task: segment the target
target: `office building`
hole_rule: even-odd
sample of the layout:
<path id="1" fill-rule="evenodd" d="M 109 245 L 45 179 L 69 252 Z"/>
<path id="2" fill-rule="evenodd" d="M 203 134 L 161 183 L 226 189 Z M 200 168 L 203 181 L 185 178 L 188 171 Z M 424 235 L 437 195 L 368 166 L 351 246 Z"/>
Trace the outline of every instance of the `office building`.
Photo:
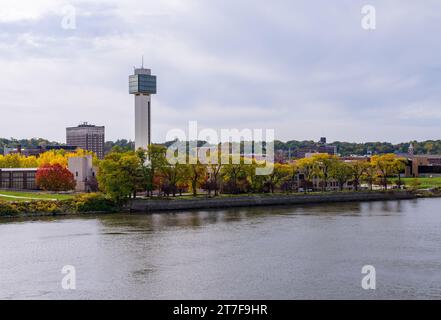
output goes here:
<path id="1" fill-rule="evenodd" d="M 82 149 L 96 153 L 97 157 L 101 160 L 104 156 L 105 130 L 105 126 L 97 126 L 89 124 L 85 122 L 76 127 L 68 127 L 66 130 L 66 144 L 71 146 L 75 146 Z"/>

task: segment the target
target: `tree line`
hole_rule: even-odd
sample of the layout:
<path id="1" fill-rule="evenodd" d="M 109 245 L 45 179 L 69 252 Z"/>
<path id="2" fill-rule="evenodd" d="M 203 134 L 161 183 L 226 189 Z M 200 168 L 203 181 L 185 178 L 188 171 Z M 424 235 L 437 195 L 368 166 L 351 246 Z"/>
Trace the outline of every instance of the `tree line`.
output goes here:
<path id="1" fill-rule="evenodd" d="M 214 163 L 203 164 L 196 160 L 183 163 L 170 164 L 166 158 L 166 147 L 158 145 L 153 145 L 146 151 L 141 150 L 125 152 L 115 151 L 108 154 L 103 160 L 99 161 L 99 170 L 97 178 L 100 189 L 117 202 L 121 203 L 142 193 L 148 196 L 173 197 L 187 192 L 196 197 L 200 191 L 208 196 L 216 196 L 221 193 L 228 194 L 258 193 L 326 191 L 337 188 L 342 191 L 346 188 L 354 190 L 360 190 L 362 183 L 367 184 L 371 190 L 374 185 L 380 185 L 383 189 L 387 189 L 392 179 L 396 179 L 395 184 L 402 185 L 400 174 L 404 169 L 406 160 L 393 154 L 377 155 L 365 160 L 344 161 L 336 156 L 325 154 L 316 154 L 310 157 L 286 163 L 273 163 L 272 173 L 265 175 L 256 175 L 256 168 L 263 165 L 256 160 L 247 165 L 243 156 L 237 164 L 232 161 L 222 165 L 220 159 Z"/>
<path id="2" fill-rule="evenodd" d="M 337 151 L 341 156 L 356 155 L 364 155 L 369 152 L 373 154 L 402 153 L 406 153 L 412 143 L 416 154 L 441 154 L 441 140 L 428 140 L 426 141 L 411 141 L 397 144 L 393 144 L 389 142 L 376 142 L 356 143 L 337 141 L 329 143 L 337 147 Z M 59 143 L 40 138 L 24 139 L 4 138 L 0 138 L 0 154 L 3 154 L 5 147 L 15 147 L 20 144 L 23 148 L 34 148 L 44 146 L 63 145 Z M 294 152 L 299 149 L 313 148 L 319 146 L 319 143 L 309 140 L 301 141 L 293 140 L 285 142 L 275 140 L 275 151 L 284 151 L 287 155 L 289 151 Z M 129 151 L 134 149 L 134 142 L 126 139 L 119 139 L 115 141 L 106 141 L 104 147 L 105 155 L 115 150 L 124 151 Z M 160 145 L 169 146 L 171 142 L 166 142 Z"/>

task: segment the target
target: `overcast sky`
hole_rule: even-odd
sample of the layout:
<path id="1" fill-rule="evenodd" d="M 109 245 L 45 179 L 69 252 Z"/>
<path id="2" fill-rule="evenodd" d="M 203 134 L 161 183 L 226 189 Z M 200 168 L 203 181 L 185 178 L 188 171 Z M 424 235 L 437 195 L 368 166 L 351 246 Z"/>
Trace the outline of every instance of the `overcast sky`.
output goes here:
<path id="1" fill-rule="evenodd" d="M 65 126 L 76 125 L 83 121 L 106 126 L 106 139 L 134 138 L 134 98 L 128 94 L 128 76 L 144 57 L 144 65 L 158 76 L 158 94 L 152 98 L 153 142 L 163 142 L 168 129 L 186 128 L 189 120 L 197 120 L 201 128 L 274 128 L 276 139 L 285 140 L 317 139 L 326 135 L 330 141 L 338 140 L 364 142 L 376 140 L 397 142 L 441 138 L 441 0 L 387 0 L 376 1 L 340 0 L 271 1 L 251 0 L 110 0 L 104 1 L 2 0 L 0 10 L 0 137 L 41 137 L 65 142 Z M 376 30 L 366 31 L 361 26 L 361 9 L 366 4 L 375 5 L 377 17 Z M 72 12 L 72 5 L 76 13 L 76 29 L 70 29 L 73 20 L 65 18 Z"/>

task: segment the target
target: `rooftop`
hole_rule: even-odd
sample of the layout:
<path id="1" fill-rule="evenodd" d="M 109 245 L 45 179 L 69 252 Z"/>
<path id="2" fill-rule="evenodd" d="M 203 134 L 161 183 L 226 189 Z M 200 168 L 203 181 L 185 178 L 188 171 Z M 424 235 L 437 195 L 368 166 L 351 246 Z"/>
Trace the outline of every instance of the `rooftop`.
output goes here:
<path id="1" fill-rule="evenodd" d="M 0 172 L 27 172 L 36 171 L 39 169 L 37 168 L 0 168 Z"/>

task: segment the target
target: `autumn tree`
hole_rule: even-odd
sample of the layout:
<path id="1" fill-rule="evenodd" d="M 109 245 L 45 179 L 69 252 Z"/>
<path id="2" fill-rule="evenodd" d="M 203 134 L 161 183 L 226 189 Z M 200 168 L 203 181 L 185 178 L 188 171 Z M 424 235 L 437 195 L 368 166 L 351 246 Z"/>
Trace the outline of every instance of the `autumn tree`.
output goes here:
<path id="1" fill-rule="evenodd" d="M 147 151 L 146 156 L 148 160 L 147 171 L 147 175 L 146 188 L 149 195 L 151 195 L 154 189 L 159 187 L 159 183 L 161 180 L 160 175 L 161 177 L 161 168 L 167 165 L 166 154 L 166 148 L 163 146 L 153 144 L 148 147 Z"/>
<path id="2" fill-rule="evenodd" d="M 41 167 L 37 170 L 36 177 L 36 183 L 38 187 L 44 190 L 49 191 L 67 191 L 75 189 L 76 183 L 73 174 L 65 167 L 59 164 L 55 164 L 51 165 L 47 164 Z"/>
<path id="3" fill-rule="evenodd" d="M 193 196 L 197 196 L 197 190 L 204 182 L 207 174 L 207 170 L 206 166 L 200 163 L 198 159 L 193 159 L 186 167 L 186 175 L 189 181 L 193 195 Z M 196 162 L 194 163 L 191 162 Z"/>
<path id="4" fill-rule="evenodd" d="M 353 175 L 353 171 L 350 165 L 347 163 L 343 161 L 337 161 L 332 167 L 330 174 L 331 177 L 337 181 L 339 185 L 340 191 L 343 191 L 344 187 L 345 184 L 352 179 Z"/>
<path id="5" fill-rule="evenodd" d="M 315 176 L 315 171 L 314 160 L 311 158 L 302 158 L 297 161 L 298 168 L 300 173 L 303 174 L 304 178 L 305 184 L 304 192 L 306 193 L 309 187 L 309 186 L 313 184 L 313 180 Z"/>
<path id="6" fill-rule="evenodd" d="M 352 175 L 355 191 L 358 191 L 361 184 L 362 180 L 365 175 L 367 170 L 368 170 L 369 163 L 367 161 L 363 160 L 357 160 L 350 163 L 350 167 L 352 171 Z"/>
<path id="7" fill-rule="evenodd" d="M 263 176 L 264 181 L 264 185 L 268 188 L 271 193 L 274 193 L 275 187 L 290 175 L 290 166 L 286 164 L 276 163 L 270 165 L 274 167 L 271 173 L 267 175 Z"/>
<path id="8" fill-rule="evenodd" d="M 214 195 L 216 196 L 218 195 L 220 180 L 221 175 L 222 165 L 221 163 L 210 163 L 207 168 L 208 174 L 208 180 L 212 189 L 214 190 Z"/>
<path id="9" fill-rule="evenodd" d="M 366 166 L 364 173 L 362 177 L 362 181 L 364 181 L 368 184 L 371 191 L 373 190 L 374 181 L 375 181 L 377 174 L 377 170 L 375 166 L 370 162 L 368 162 L 367 161 Z"/>
<path id="10" fill-rule="evenodd" d="M 335 156 L 327 154 L 316 154 L 312 156 L 312 158 L 315 175 L 321 180 L 322 184 L 322 191 L 326 191 L 328 183 L 330 177 L 330 173 L 333 167 L 338 160 Z"/>
<path id="11" fill-rule="evenodd" d="M 0 168 L 34 168 L 38 167 L 38 164 L 37 159 L 35 156 L 31 156 L 27 157 L 23 155 L 19 154 L 8 154 L 4 156 L 0 154 Z"/>
<path id="12" fill-rule="evenodd" d="M 222 168 L 222 175 L 224 182 L 224 188 L 229 192 L 234 193 L 238 193 L 243 192 L 247 189 L 249 182 L 247 179 L 247 172 L 246 168 L 250 165 L 245 165 L 242 158 L 238 163 L 233 163 L 232 158 L 231 158 L 228 164 L 224 164 Z"/>
<path id="13" fill-rule="evenodd" d="M 394 154 L 385 154 L 383 155 L 376 155 L 372 157 L 371 162 L 373 166 L 377 169 L 381 182 L 385 191 L 388 187 L 388 179 L 392 176 L 397 174 L 399 175 L 404 165 L 404 159 L 398 157 Z"/>

